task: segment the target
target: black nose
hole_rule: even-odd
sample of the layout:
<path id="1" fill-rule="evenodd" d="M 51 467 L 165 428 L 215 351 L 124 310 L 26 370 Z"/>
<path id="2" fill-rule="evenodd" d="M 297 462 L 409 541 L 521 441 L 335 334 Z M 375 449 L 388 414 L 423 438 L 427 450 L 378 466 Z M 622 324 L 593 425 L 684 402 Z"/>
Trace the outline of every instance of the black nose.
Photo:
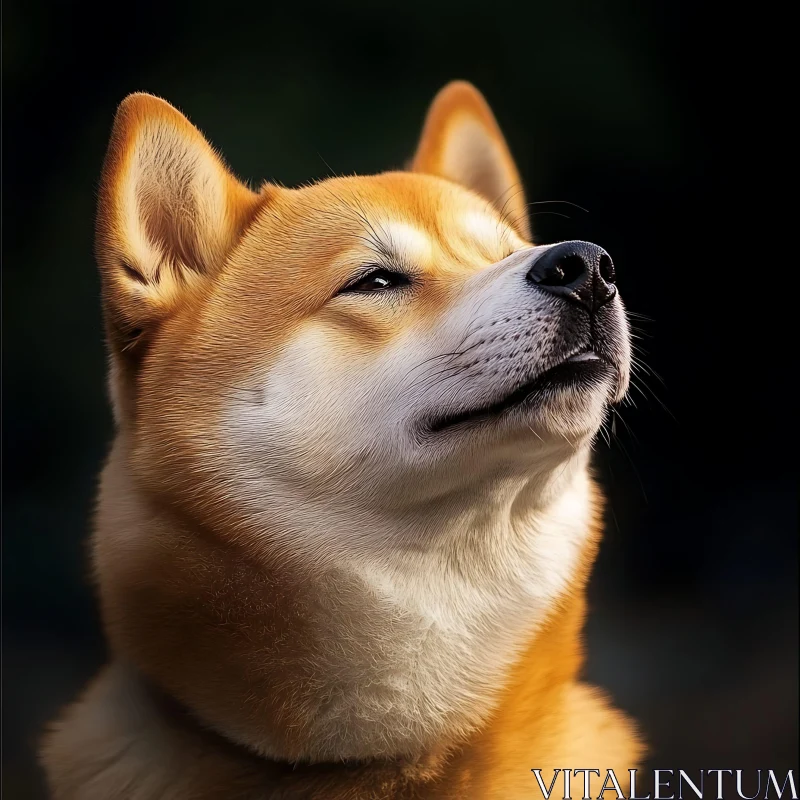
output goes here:
<path id="1" fill-rule="evenodd" d="M 552 246 L 536 259 L 526 276 L 528 280 L 542 289 L 582 305 L 592 313 L 613 298 L 616 293 L 614 265 L 608 253 L 597 245 L 581 241 L 568 241 Z"/>

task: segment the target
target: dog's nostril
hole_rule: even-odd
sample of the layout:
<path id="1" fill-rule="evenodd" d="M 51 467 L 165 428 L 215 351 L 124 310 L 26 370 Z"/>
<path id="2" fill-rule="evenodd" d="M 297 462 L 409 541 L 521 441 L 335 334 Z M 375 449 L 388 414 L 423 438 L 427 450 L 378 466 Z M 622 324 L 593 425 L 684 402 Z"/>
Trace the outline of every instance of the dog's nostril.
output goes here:
<path id="1" fill-rule="evenodd" d="M 586 266 L 582 257 L 578 255 L 567 255 L 552 264 L 547 266 L 539 282 L 541 285 L 550 286 L 565 286 L 570 284 L 577 280 L 586 270 Z"/>
<path id="2" fill-rule="evenodd" d="M 616 273 L 614 265 L 608 254 L 602 248 L 589 242 L 569 241 L 550 246 L 544 253 L 535 257 L 525 277 L 527 281 L 550 293 L 582 306 L 592 313 L 616 296 Z"/>
<path id="3" fill-rule="evenodd" d="M 599 274 L 606 283 L 610 284 L 614 284 L 616 280 L 616 272 L 613 263 L 607 254 L 603 254 L 600 259 L 599 264 Z"/>

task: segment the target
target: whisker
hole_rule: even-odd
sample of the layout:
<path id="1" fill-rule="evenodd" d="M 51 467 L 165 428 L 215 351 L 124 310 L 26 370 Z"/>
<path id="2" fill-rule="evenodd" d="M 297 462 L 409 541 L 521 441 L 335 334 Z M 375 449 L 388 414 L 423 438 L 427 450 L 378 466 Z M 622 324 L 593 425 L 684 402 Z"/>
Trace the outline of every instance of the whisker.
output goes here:
<path id="1" fill-rule="evenodd" d="M 544 441 L 529 424 L 525 426 L 535 435 L 538 440 L 542 442 Z"/>
<path id="2" fill-rule="evenodd" d="M 548 204 L 553 203 L 564 204 L 572 206 L 586 213 L 590 213 L 589 210 L 575 203 L 570 201 L 560 200 L 541 200 L 527 203 L 528 206 L 543 204 Z"/>
<path id="3" fill-rule="evenodd" d="M 646 503 L 649 503 L 649 499 L 640 473 L 633 459 L 619 438 L 617 436 L 617 443 L 619 444 L 622 451 L 630 463 L 636 477 L 644 499 Z"/>
<path id="4" fill-rule="evenodd" d="M 531 216 L 543 215 L 547 214 L 552 215 L 556 215 L 568 219 L 572 219 L 569 215 L 554 211 L 539 211 L 537 212 L 531 212 Z"/>

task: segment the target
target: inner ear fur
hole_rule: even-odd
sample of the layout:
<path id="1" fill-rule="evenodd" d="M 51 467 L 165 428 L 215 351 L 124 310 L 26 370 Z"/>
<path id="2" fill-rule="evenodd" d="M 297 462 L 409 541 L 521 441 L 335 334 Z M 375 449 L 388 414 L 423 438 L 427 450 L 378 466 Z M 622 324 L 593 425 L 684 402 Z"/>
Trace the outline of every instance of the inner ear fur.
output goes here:
<path id="1" fill-rule="evenodd" d="M 411 165 L 412 171 L 436 175 L 464 186 L 483 196 L 502 212 L 521 236 L 530 240 L 531 233 L 526 201 L 520 175 L 501 130 L 486 100 L 477 88 L 465 81 L 454 81 L 445 86 L 435 97 L 428 111 L 416 152 Z"/>
<path id="2" fill-rule="evenodd" d="M 198 130 L 182 114 L 165 101 L 149 94 L 137 93 L 126 97 L 116 114 L 101 179 L 96 232 L 96 254 L 101 276 L 107 324 L 114 348 L 121 353 L 135 352 L 154 324 L 169 314 L 186 294 L 215 276 L 261 205 L 263 196 L 250 190 L 234 176 Z"/>

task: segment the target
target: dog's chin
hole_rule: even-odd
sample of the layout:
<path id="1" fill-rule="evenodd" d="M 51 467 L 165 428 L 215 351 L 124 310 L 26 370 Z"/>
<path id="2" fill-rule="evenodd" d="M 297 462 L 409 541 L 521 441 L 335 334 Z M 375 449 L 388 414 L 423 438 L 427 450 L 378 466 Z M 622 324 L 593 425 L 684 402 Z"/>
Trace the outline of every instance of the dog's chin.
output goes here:
<path id="1" fill-rule="evenodd" d="M 541 440 L 545 436 L 573 439 L 579 439 L 594 433 L 600 426 L 607 406 L 619 392 L 620 371 L 608 361 L 592 352 L 586 352 L 571 357 L 549 368 L 502 396 L 468 409 L 461 409 L 431 417 L 424 426 L 430 436 L 439 437 L 493 431 L 532 436 Z"/>

